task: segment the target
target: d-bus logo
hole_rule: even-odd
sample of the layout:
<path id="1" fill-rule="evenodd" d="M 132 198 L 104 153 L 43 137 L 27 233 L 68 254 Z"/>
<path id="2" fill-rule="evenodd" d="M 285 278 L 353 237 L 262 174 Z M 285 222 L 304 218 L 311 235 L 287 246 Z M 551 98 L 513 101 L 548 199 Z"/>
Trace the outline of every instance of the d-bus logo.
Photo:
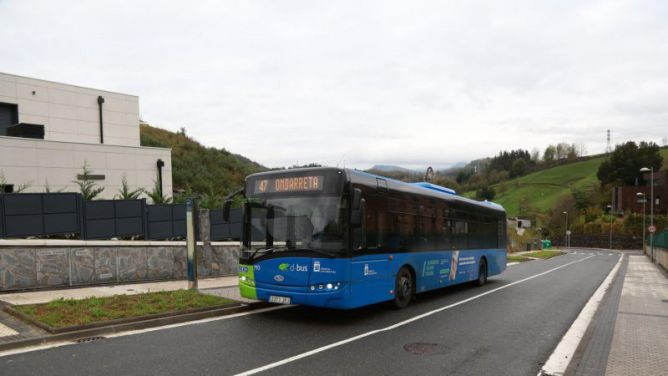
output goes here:
<path id="1" fill-rule="evenodd" d="M 292 264 L 287 263 L 283 263 L 278 266 L 279 271 L 291 271 L 304 272 L 308 272 L 308 266 L 306 265 Z"/>
<path id="2" fill-rule="evenodd" d="M 268 180 L 260 180 L 258 184 L 258 190 L 262 193 L 266 192 L 266 190 L 268 186 Z"/>

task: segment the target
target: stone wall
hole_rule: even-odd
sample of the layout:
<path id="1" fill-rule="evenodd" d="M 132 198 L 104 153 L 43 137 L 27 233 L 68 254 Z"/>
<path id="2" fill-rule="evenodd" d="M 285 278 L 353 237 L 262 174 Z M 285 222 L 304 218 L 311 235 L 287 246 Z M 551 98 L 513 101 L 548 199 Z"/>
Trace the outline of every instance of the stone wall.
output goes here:
<path id="1" fill-rule="evenodd" d="M 661 266 L 666 270 L 668 270 L 668 249 L 654 246 L 654 255 L 655 263 Z M 651 259 L 651 249 L 649 245 L 644 248 L 644 252 L 647 257 Z"/>
<path id="2" fill-rule="evenodd" d="M 114 283 L 178 279 L 186 279 L 186 251 L 185 242 L 132 242 L 136 245 L 118 244 L 101 245 L 96 241 L 97 245 L 75 244 L 71 246 L 55 245 L 34 246 L 29 244 L 19 245 L 0 245 L 0 291 Z M 198 259 L 198 276 L 203 277 L 216 277 L 236 274 L 238 267 L 239 247 L 237 242 L 201 244 L 197 247 Z M 168 243 L 163 245 L 154 243 Z"/>

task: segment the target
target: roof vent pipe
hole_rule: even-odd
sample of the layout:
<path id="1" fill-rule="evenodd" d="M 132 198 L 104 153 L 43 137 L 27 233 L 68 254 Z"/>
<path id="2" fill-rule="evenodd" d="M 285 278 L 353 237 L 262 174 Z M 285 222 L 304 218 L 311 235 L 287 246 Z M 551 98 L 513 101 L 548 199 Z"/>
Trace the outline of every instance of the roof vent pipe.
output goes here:
<path id="1" fill-rule="evenodd" d="M 162 168 L 163 168 L 165 164 L 163 160 L 162 159 L 158 159 L 156 163 L 156 164 L 158 171 L 158 184 L 159 192 L 161 196 L 163 195 Z"/>
<path id="2" fill-rule="evenodd" d="M 99 108 L 99 117 L 100 137 L 100 143 L 102 144 L 104 143 L 103 128 L 103 112 L 102 105 L 105 101 L 105 100 L 102 96 L 98 96 L 97 101 Z"/>

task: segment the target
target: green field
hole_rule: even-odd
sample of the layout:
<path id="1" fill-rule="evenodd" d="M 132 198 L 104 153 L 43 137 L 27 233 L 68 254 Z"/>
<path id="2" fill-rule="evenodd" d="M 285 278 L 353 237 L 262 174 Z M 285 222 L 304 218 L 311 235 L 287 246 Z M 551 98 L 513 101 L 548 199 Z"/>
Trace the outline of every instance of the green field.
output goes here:
<path id="1" fill-rule="evenodd" d="M 558 166 L 504 182 L 494 186 L 497 195 L 494 201 L 504 206 L 510 216 L 516 216 L 519 211 L 519 203 L 522 198 L 526 197 L 532 209 L 545 212 L 554 206 L 559 197 L 570 192 L 571 187 L 582 188 L 598 183 L 596 172 L 605 157 L 600 157 L 584 161 Z"/>
<path id="2" fill-rule="evenodd" d="M 600 165 L 606 157 L 598 157 L 583 161 L 566 164 L 543 170 L 497 184 L 493 186 L 497 193 L 493 201 L 505 207 L 509 217 L 518 215 L 520 199 L 527 197 L 531 209 L 546 212 L 552 208 L 560 197 L 570 193 L 570 188 L 584 188 L 599 183 L 596 174 Z M 664 168 L 668 167 L 668 148 L 662 148 L 661 153 L 664 158 Z M 464 195 L 470 197 L 474 196 L 475 192 L 468 192 Z"/>

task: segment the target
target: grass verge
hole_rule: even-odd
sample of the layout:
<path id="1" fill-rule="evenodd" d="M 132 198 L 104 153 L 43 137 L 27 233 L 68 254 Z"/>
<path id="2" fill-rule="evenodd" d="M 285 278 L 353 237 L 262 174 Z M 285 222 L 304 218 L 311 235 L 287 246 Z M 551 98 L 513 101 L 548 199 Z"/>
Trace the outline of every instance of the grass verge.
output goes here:
<path id="1" fill-rule="evenodd" d="M 565 254 L 565 252 L 554 250 L 545 250 L 541 251 L 537 251 L 523 254 L 523 256 L 534 258 L 547 259 L 557 256 Z"/>
<path id="2" fill-rule="evenodd" d="M 35 320 L 54 328 L 59 328 L 96 323 L 120 319 L 134 318 L 151 315 L 185 311 L 195 309 L 221 307 L 234 301 L 220 297 L 203 294 L 190 290 L 178 290 L 130 295 L 117 295 L 110 297 L 92 297 L 80 300 L 68 299 L 58 299 L 48 303 L 14 306 L 13 308 Z"/>
<path id="3" fill-rule="evenodd" d="M 529 261 L 532 259 L 521 255 L 508 255 L 507 258 L 507 262 L 522 262 Z"/>

